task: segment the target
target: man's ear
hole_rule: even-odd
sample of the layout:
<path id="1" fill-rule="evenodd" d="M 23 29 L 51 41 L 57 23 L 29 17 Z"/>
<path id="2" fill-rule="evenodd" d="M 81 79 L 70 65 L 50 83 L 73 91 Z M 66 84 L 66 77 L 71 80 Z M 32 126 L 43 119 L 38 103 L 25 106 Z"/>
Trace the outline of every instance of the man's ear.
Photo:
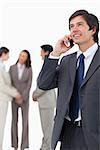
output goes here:
<path id="1" fill-rule="evenodd" d="M 45 56 L 48 56 L 49 54 L 49 52 L 47 50 L 45 53 Z"/>
<path id="2" fill-rule="evenodd" d="M 92 32 L 92 34 L 93 36 L 96 32 L 96 27 L 94 26 L 91 30 Z"/>

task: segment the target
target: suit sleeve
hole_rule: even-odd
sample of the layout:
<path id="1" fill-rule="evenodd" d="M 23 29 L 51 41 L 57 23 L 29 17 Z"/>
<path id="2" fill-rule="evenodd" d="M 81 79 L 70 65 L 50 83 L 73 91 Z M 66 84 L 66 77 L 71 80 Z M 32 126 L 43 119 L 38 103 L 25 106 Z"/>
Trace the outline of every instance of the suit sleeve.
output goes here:
<path id="1" fill-rule="evenodd" d="M 38 88 L 37 86 L 35 90 L 34 90 L 32 95 L 33 99 L 37 99 L 43 95 L 44 95 L 46 91 L 43 90 Z"/>
<path id="2" fill-rule="evenodd" d="M 58 83 L 58 76 L 59 72 L 57 67 L 58 65 L 58 60 L 60 59 L 54 59 L 46 58 L 44 61 L 44 63 L 42 68 L 40 72 L 37 80 L 37 84 L 40 89 L 45 90 L 49 90 L 57 87 Z"/>
<path id="3" fill-rule="evenodd" d="M 18 92 L 12 85 L 9 84 L 9 86 L 5 81 L 1 72 L 0 73 L 0 89 L 3 93 L 8 95 L 12 97 L 17 97 L 15 96 L 19 93 Z"/>

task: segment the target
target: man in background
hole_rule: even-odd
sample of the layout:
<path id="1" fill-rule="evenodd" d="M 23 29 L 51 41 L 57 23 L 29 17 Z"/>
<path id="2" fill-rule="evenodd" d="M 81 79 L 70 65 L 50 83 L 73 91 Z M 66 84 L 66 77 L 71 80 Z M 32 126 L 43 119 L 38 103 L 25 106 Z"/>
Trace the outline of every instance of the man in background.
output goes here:
<path id="1" fill-rule="evenodd" d="M 33 99 L 34 101 L 38 101 L 39 105 L 40 118 L 41 122 L 42 129 L 43 133 L 43 136 L 41 148 L 40 150 L 51 150 L 51 140 L 52 132 L 54 121 L 54 109 L 56 105 L 56 98 L 55 89 L 45 91 L 40 89 L 37 86 L 35 90 L 33 93 Z M 51 52 L 53 51 L 53 47 L 50 45 L 42 45 L 41 48 L 41 56 L 44 61 L 45 57 L 48 57 L 50 53 Z"/>

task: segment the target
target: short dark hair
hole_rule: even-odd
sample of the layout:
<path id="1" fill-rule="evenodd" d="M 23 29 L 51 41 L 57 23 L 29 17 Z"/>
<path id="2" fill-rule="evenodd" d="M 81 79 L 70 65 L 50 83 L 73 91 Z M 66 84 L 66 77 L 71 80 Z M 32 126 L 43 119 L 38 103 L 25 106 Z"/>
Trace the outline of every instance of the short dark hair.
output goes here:
<path id="1" fill-rule="evenodd" d="M 6 55 L 9 51 L 9 49 L 5 47 L 1 47 L 0 50 L 0 58 L 4 52 Z"/>
<path id="2" fill-rule="evenodd" d="M 97 17 L 93 14 L 92 14 L 85 10 L 78 10 L 72 14 L 69 19 L 69 30 L 70 28 L 70 21 L 74 18 L 78 16 L 82 16 L 87 23 L 90 29 L 89 30 L 93 29 L 95 26 L 96 30 L 96 31 L 93 36 L 95 42 L 99 43 L 98 32 L 99 34 L 99 21 Z"/>
<path id="3" fill-rule="evenodd" d="M 46 53 L 48 51 L 49 54 L 48 55 L 53 51 L 53 46 L 48 44 L 44 44 L 46 45 L 42 45 L 41 47 Z"/>

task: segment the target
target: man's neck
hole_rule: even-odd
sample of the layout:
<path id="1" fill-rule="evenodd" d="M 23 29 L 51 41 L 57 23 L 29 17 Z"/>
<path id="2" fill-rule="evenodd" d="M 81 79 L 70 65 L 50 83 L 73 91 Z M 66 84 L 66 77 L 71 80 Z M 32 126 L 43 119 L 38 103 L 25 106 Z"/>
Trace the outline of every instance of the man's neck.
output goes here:
<path id="1" fill-rule="evenodd" d="M 84 52 L 93 45 L 96 43 L 93 41 L 91 42 L 89 42 L 85 44 L 81 44 L 79 45 L 79 49 L 83 52 Z"/>
<path id="2" fill-rule="evenodd" d="M 0 61 L 3 62 L 4 61 L 2 57 L 0 57 Z"/>

